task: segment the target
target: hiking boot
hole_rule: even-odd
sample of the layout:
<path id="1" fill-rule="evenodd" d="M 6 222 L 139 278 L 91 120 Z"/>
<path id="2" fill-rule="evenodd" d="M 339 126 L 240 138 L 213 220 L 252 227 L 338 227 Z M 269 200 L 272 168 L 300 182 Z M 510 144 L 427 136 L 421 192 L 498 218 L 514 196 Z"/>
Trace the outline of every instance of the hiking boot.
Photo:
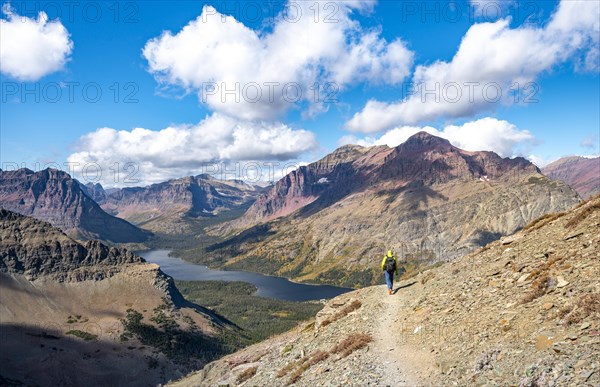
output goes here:
<path id="1" fill-rule="evenodd" d="M 388 295 L 392 295 L 392 289 L 388 289 Z"/>

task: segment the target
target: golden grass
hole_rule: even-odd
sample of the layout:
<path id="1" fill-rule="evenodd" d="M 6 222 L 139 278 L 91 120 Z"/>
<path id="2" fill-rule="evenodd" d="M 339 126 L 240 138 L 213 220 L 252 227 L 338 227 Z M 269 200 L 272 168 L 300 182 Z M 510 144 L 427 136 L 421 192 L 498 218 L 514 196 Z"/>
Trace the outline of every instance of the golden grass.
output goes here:
<path id="1" fill-rule="evenodd" d="M 287 385 L 290 385 L 295 383 L 301 378 L 303 373 L 309 368 L 307 364 L 305 364 L 307 363 L 303 364 L 298 368 L 290 375 L 290 379 L 288 380 Z"/>
<path id="2" fill-rule="evenodd" d="M 586 206 L 581 210 L 577 212 L 575 216 L 574 216 L 565 224 L 565 228 L 571 228 L 576 226 L 595 211 L 600 210 L 600 201 L 596 201 Z"/>
<path id="3" fill-rule="evenodd" d="M 540 217 L 534 220 L 527 225 L 522 229 L 525 231 L 532 231 L 540 228 L 552 221 L 557 219 L 566 214 L 564 213 L 566 212 L 559 212 L 557 213 L 551 213 L 543 215 Z"/>

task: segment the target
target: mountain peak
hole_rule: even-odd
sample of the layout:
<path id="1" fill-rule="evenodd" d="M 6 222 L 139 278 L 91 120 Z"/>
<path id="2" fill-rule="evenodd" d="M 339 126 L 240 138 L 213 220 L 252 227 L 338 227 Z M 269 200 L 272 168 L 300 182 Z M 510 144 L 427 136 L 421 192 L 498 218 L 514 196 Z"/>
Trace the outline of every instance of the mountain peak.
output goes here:
<path id="1" fill-rule="evenodd" d="M 36 172 L 26 169 L 0 172 L 0 206 L 8 210 L 47 221 L 76 238 L 102 239 L 117 243 L 122 242 L 137 242 L 147 239 L 147 234 L 124 220 L 111 216 L 102 210 L 91 197 L 101 195 L 104 191 L 99 187 L 96 193 L 89 191 L 95 191 L 83 185 L 64 171 L 49 168 Z"/>
<path id="2" fill-rule="evenodd" d="M 359 150 L 364 148 L 363 146 L 355 144 L 345 144 L 347 145 L 343 145 L 336 149 L 334 152 L 354 150 Z"/>
<path id="3" fill-rule="evenodd" d="M 398 147 L 407 150 L 424 150 L 439 147 L 453 147 L 448 140 L 440 137 L 436 136 L 424 131 L 420 131 L 407 139 L 404 143 L 399 145 Z"/>

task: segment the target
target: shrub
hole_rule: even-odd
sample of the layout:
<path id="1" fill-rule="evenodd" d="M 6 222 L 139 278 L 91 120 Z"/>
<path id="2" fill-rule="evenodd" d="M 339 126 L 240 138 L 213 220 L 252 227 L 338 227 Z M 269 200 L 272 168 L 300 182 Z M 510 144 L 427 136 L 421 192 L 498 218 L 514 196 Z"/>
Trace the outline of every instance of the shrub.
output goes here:
<path id="1" fill-rule="evenodd" d="M 574 324 L 579 323 L 589 316 L 600 313 L 600 293 L 589 293 L 591 294 L 586 294 L 580 297 L 576 303 L 575 306 L 566 316 L 565 322 L 570 325 Z"/>
<path id="2" fill-rule="evenodd" d="M 368 334 L 364 333 L 353 333 L 337 344 L 331 351 L 331 353 L 339 353 L 342 358 L 348 356 L 353 352 L 366 346 L 372 341 L 372 336 Z"/>
<path id="3" fill-rule="evenodd" d="M 308 357 L 303 357 L 297 361 L 288 363 L 288 364 L 278 371 L 277 375 L 278 379 L 286 375 L 293 369 L 300 366 L 306 362 L 307 360 L 308 362 Z"/>
<path id="4" fill-rule="evenodd" d="M 125 319 L 121 320 L 124 330 L 120 340 L 125 341 L 135 337 L 143 344 L 153 347 L 164 354 L 170 359 L 180 364 L 191 364 L 196 360 L 200 360 L 203 362 L 209 362 L 229 352 L 229 348 L 221 342 L 198 331 L 190 331 L 182 330 L 178 325 L 169 327 L 168 329 L 162 330 L 153 325 L 142 322 L 144 316 L 139 312 L 133 309 L 128 309 Z"/>
<path id="5" fill-rule="evenodd" d="M 341 358 L 346 357 L 355 351 L 364 347 L 370 342 L 372 341 L 372 336 L 364 333 L 355 333 L 348 336 L 331 349 L 329 352 L 323 351 L 318 351 L 309 357 L 304 357 L 295 362 L 291 362 L 278 371 L 277 377 L 280 378 L 295 370 L 290 374 L 290 378 L 288 381 L 288 385 L 296 383 L 302 376 L 305 371 L 311 367 L 329 358 L 330 354 L 340 354 Z"/>
<path id="6" fill-rule="evenodd" d="M 251 378 L 256 374 L 258 367 L 254 366 L 256 367 L 251 367 L 246 369 L 241 373 L 238 376 L 236 380 L 238 384 L 242 383 Z"/>
<path id="7" fill-rule="evenodd" d="M 327 359 L 329 357 L 329 353 L 324 351 L 318 351 L 312 356 L 308 363 L 311 366 L 316 364 Z"/>
<path id="8" fill-rule="evenodd" d="M 78 330 L 70 330 L 65 333 L 68 335 L 72 335 L 80 338 L 86 341 L 94 340 L 97 339 L 97 335 L 92 334 L 84 331 Z"/>
<path id="9" fill-rule="evenodd" d="M 322 321 L 321 326 L 323 327 L 328 325 L 344 317 L 353 311 L 356 310 L 362 306 L 361 302 L 357 300 L 353 300 L 350 304 L 346 306 L 332 316 Z"/>
<path id="10" fill-rule="evenodd" d="M 290 385 L 296 383 L 301 377 L 305 370 L 307 370 L 309 367 L 307 363 L 304 363 L 297 369 L 292 373 L 289 380 L 287 384 Z"/>
<path id="11" fill-rule="evenodd" d="M 329 357 L 330 353 L 323 351 L 317 351 L 309 358 L 300 365 L 291 375 L 288 384 L 292 384 L 298 381 L 306 370 L 320 362 L 325 360 Z"/>
<path id="12" fill-rule="evenodd" d="M 524 304 L 532 301 L 544 295 L 551 286 L 554 280 L 546 274 L 543 275 L 536 279 L 532 284 L 532 290 L 523 297 L 522 302 Z"/>

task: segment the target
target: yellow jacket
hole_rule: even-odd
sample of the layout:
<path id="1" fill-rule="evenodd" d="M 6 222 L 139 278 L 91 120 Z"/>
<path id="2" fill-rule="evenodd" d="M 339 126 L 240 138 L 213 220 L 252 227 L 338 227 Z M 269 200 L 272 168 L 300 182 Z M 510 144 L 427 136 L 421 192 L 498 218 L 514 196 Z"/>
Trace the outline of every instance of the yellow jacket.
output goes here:
<path id="1" fill-rule="evenodd" d="M 385 270 L 385 264 L 388 257 L 389 256 L 385 255 L 382 261 L 381 266 L 382 270 L 386 271 Z M 395 256 L 392 256 L 392 257 L 396 264 L 396 267 L 395 274 L 398 275 L 398 266 L 397 261 Z"/>

